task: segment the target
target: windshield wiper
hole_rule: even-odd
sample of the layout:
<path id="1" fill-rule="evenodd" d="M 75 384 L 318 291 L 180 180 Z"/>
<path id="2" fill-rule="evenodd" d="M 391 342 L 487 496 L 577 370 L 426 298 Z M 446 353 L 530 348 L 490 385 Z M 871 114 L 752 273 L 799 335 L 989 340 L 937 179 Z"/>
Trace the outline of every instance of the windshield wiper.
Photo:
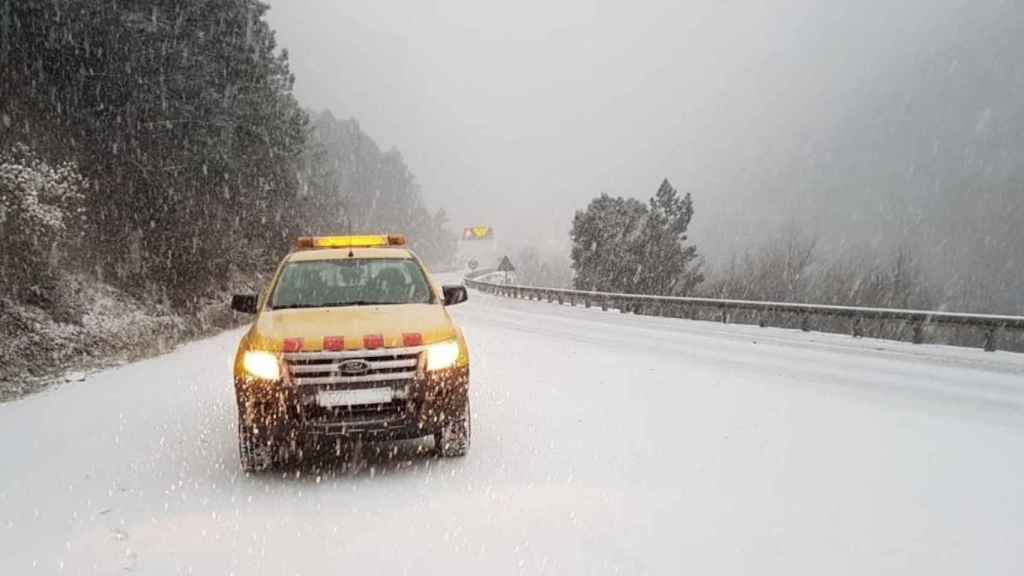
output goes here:
<path id="1" fill-rule="evenodd" d="M 385 305 L 400 304 L 396 302 L 385 302 L 361 300 L 359 301 L 354 301 L 338 303 L 332 303 L 324 304 L 325 307 L 338 307 L 361 306 L 370 306 Z"/>
<path id="2" fill-rule="evenodd" d="M 350 307 L 355 306 L 375 306 L 398 305 L 409 303 L 410 302 L 384 302 L 376 301 L 360 300 L 358 301 L 307 304 L 290 304 L 272 307 L 273 310 L 289 309 L 314 308 Z"/>
<path id="3" fill-rule="evenodd" d="M 305 308 L 312 308 L 319 307 L 322 305 L 316 304 L 287 304 L 285 305 L 271 306 L 272 310 L 292 309 Z"/>

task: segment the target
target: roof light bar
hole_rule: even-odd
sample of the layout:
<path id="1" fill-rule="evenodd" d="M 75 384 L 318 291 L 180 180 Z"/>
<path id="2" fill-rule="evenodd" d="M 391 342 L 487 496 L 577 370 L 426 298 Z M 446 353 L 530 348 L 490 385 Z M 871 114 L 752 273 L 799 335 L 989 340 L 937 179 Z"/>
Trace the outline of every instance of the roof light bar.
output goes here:
<path id="1" fill-rule="evenodd" d="M 407 243 L 405 235 L 368 235 L 346 236 L 311 236 L 299 237 L 296 241 L 296 248 L 300 249 L 333 248 L 365 248 L 399 246 L 405 246 Z"/>

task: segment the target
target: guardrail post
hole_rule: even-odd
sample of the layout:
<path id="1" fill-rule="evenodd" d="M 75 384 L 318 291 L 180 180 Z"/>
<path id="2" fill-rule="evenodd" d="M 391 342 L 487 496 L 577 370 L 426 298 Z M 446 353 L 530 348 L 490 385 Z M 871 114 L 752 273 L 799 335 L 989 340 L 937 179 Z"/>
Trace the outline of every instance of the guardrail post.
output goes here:
<path id="1" fill-rule="evenodd" d="M 608 309 L 608 304 L 607 299 L 602 297 L 601 300 L 601 307 L 602 311 L 607 311 Z"/>
<path id="2" fill-rule="evenodd" d="M 624 300 L 620 300 L 619 305 L 620 313 L 625 314 L 629 313 L 627 302 Z"/>
<path id="3" fill-rule="evenodd" d="M 997 349 L 997 327 L 989 327 L 986 332 L 984 350 L 987 352 L 995 352 Z"/>
<path id="4" fill-rule="evenodd" d="M 852 326 L 852 336 L 855 338 L 863 338 L 863 331 L 861 322 L 861 318 L 859 316 L 854 318 Z"/>
<path id="5" fill-rule="evenodd" d="M 811 332 L 810 323 L 810 319 L 808 313 L 802 313 L 801 316 L 800 325 L 801 331 L 806 332 Z"/>
<path id="6" fill-rule="evenodd" d="M 913 336 L 912 340 L 913 344 L 922 344 L 924 340 L 924 324 L 921 322 L 915 322 L 913 325 Z"/>
<path id="7" fill-rule="evenodd" d="M 721 323 L 726 324 L 728 323 L 728 314 L 725 308 L 721 308 L 720 311 L 720 317 Z"/>

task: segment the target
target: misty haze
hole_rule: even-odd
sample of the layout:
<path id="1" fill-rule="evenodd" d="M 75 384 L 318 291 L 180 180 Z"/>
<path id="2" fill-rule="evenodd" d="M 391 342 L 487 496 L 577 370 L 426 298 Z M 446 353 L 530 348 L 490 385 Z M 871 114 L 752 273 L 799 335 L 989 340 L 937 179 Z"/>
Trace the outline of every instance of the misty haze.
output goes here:
<path id="1" fill-rule="evenodd" d="M 646 3 L 635 8 L 600 2 L 524 3 L 499 8 L 477 3 L 294 2 L 273 4 L 268 16 L 291 55 L 298 97 L 307 106 L 353 117 L 381 143 L 402 150 L 431 205 L 445 208 L 455 225 L 492 224 L 510 252 L 533 245 L 555 264 L 566 265 L 572 215 L 601 192 L 647 200 L 664 177 L 695 198 L 696 211 L 691 236 L 714 273 L 726 274 L 732 262 L 795 228 L 816 245 L 815 266 L 824 267 L 844 258 L 885 267 L 901 247 L 910 250 L 923 273 L 932 307 L 1019 313 L 1024 305 L 1024 236 L 1016 230 L 1024 215 L 1021 97 L 1024 93 L 1024 68 L 1021 59 L 1024 9 L 1012 2 L 942 2 L 778 2 L 759 7 L 708 2 Z"/>
<path id="2" fill-rule="evenodd" d="M 438 573 L 681 573 L 1018 574 L 1022 569 L 1024 426 L 1024 4 L 1010 0 L 677 2 L 407 0 L 0 0 L 0 494 L 0 573 Z"/>

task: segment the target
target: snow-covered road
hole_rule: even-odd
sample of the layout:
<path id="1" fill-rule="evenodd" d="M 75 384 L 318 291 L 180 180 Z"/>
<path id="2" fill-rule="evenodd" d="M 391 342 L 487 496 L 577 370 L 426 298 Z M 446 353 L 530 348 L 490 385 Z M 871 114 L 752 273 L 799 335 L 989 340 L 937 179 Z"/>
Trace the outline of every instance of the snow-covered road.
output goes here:
<path id="1" fill-rule="evenodd" d="M 0 573 L 289 574 L 338 573 L 515 573 L 1020 574 L 1024 566 L 1024 355 L 865 340 L 841 336 L 632 316 L 471 294 L 471 303 L 453 309 L 473 352 L 474 448 L 465 460 L 437 460 L 417 453 L 430 442 L 388 446 L 340 461 L 312 464 L 280 474 L 247 477 L 239 471 L 229 365 L 240 330 L 184 346 L 170 354 L 91 375 L 83 381 L 0 406 Z"/>

